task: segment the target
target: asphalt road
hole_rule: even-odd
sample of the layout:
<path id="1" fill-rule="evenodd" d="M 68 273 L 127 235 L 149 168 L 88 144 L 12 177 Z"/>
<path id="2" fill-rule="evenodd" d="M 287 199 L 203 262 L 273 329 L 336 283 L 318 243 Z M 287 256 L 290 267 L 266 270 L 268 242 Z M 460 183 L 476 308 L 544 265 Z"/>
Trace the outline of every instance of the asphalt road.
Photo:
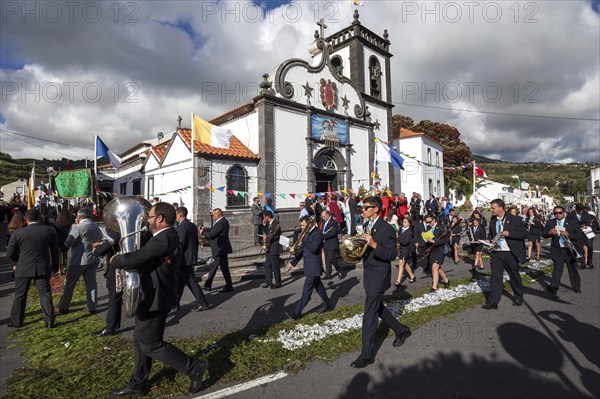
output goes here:
<path id="1" fill-rule="evenodd" d="M 472 309 L 448 319 L 437 320 L 416 330 L 401 348 L 393 348 L 389 338 L 382 342 L 374 364 L 360 371 L 348 366 L 359 353 L 347 353 L 329 364 L 317 360 L 299 373 L 234 394 L 231 398 L 315 398 L 416 397 L 424 398 L 453 397 L 538 397 L 542 398 L 567 397 L 600 397 L 600 325 L 599 298 L 600 278 L 598 269 L 582 271 L 582 294 L 576 295 L 566 287 L 562 287 L 557 298 L 552 298 L 543 291 L 547 278 L 526 288 L 525 305 L 519 308 L 513 307 L 509 298 L 503 298 L 499 310 Z M 266 326 L 286 319 L 285 312 L 293 309 L 299 299 L 303 282 L 302 273 L 284 276 L 284 286 L 278 290 L 260 289 L 261 279 L 237 281 L 233 293 L 209 292 L 207 296 L 213 308 L 206 312 L 191 312 L 193 297 L 187 288 L 182 301 L 182 309 L 169 318 L 166 333 L 167 339 Z M 6 332 L 12 298 L 13 284 L 7 259 L 0 257 L 0 335 L 2 342 L 0 361 L 1 392 L 5 391 L 4 379 L 17 367 L 22 367 L 22 358 L 14 358 L 19 349 L 6 350 Z M 363 302 L 362 269 L 353 269 L 341 280 L 337 278 L 326 282 L 327 291 L 336 307 Z M 462 262 L 457 265 L 448 260 L 446 269 L 451 281 L 469 277 L 470 264 Z M 103 276 L 99 273 L 99 318 L 105 318 L 106 294 Z M 422 278 L 422 272 L 417 270 L 418 282 L 403 286 L 409 292 L 430 284 L 430 279 Z M 318 296 L 314 295 L 304 312 L 315 311 L 321 305 Z M 124 319 L 124 334 L 132 334 L 132 321 Z M 226 387 L 214 386 L 200 393 L 204 395 L 214 393 Z M 600 254 L 594 253 L 595 264 L 600 266 Z M 4 237 L 5 222 L 0 227 L 0 237 Z M 566 272 L 563 281 L 568 283 Z M 5 250 L 0 242 L 0 252 Z"/>

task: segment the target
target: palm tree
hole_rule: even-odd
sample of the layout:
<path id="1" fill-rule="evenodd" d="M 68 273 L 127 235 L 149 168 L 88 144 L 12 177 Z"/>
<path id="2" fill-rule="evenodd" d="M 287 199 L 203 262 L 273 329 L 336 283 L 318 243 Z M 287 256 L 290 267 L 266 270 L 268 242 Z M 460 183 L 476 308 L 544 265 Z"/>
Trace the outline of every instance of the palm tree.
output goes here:
<path id="1" fill-rule="evenodd" d="M 473 193 L 473 184 L 472 180 L 462 175 L 457 175 L 450 178 L 447 185 L 448 189 L 454 189 L 457 195 L 466 197 L 466 199 L 463 206 L 468 209 L 471 209 L 473 205 L 470 200 Z"/>

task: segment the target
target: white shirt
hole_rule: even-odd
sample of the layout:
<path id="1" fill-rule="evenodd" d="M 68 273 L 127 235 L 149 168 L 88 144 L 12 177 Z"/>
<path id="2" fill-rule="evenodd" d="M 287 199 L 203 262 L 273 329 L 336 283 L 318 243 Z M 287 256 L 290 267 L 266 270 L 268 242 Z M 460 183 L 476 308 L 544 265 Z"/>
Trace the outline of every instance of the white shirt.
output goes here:
<path id="1" fill-rule="evenodd" d="M 153 236 L 156 236 L 162 232 L 168 229 L 169 229 L 174 227 L 170 226 L 159 230 L 154 233 L 153 232 Z"/>

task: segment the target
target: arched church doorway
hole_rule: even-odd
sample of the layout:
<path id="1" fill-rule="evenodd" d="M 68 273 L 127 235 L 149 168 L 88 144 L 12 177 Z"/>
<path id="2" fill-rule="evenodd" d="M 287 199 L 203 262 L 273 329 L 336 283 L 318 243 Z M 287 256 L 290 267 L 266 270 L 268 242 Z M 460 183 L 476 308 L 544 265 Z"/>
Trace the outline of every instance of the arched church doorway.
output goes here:
<path id="1" fill-rule="evenodd" d="M 338 182 L 338 167 L 332 157 L 326 154 L 320 154 L 315 160 L 313 170 L 314 170 L 315 184 L 315 192 L 339 191 Z"/>

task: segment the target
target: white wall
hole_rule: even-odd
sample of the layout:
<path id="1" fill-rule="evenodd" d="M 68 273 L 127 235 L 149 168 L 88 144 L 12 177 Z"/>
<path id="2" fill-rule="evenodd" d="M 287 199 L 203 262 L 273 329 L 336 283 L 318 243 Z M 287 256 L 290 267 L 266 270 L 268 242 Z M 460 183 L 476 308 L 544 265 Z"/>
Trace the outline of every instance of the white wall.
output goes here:
<path id="1" fill-rule="evenodd" d="M 253 112 L 245 116 L 227 123 L 220 125 L 225 128 L 229 128 L 236 137 L 247 147 L 254 153 L 258 155 L 259 149 L 258 117 L 258 112 Z"/>
<path id="2" fill-rule="evenodd" d="M 423 199 L 427 199 L 431 193 L 440 198 L 444 193 L 444 183 L 443 154 L 441 146 L 425 137 L 420 136 L 406 138 L 395 139 L 394 144 L 400 151 L 415 157 L 417 159 L 412 159 L 406 156 L 401 155 L 404 159 L 404 171 L 395 174 L 395 184 L 397 193 L 404 192 L 409 198 L 413 191 L 422 195 Z M 431 150 L 431 159 L 433 164 L 436 165 L 436 153 L 439 154 L 439 164 L 440 168 L 434 167 L 429 167 L 418 163 L 417 160 L 423 162 L 429 162 L 427 149 Z M 429 179 L 432 179 L 434 189 L 432 193 L 429 192 Z M 436 185 L 439 180 L 439 189 Z"/>
<path id="3" fill-rule="evenodd" d="M 287 194 L 291 193 L 298 194 L 307 192 L 307 168 L 308 158 L 306 141 L 308 121 L 306 113 L 295 112 L 279 108 L 275 108 L 274 113 L 274 137 L 275 159 L 275 171 L 276 175 L 275 186 L 275 193 L 279 194 L 282 193 Z M 286 196 L 286 198 L 276 197 L 274 201 L 277 209 L 292 208 L 297 208 L 300 200 Z"/>
<path id="4" fill-rule="evenodd" d="M 257 166 L 252 162 L 247 162 L 235 160 L 225 160 L 216 160 L 212 162 L 211 171 L 210 173 L 211 177 L 212 187 L 216 188 L 225 186 L 224 191 L 216 190 L 211 193 L 211 209 L 218 208 L 225 210 L 227 210 L 227 189 L 226 185 L 227 183 L 226 176 L 227 172 L 232 166 L 237 165 L 245 169 L 248 178 L 248 194 L 246 197 L 246 205 L 250 207 L 252 197 L 257 193 Z"/>
<path id="5" fill-rule="evenodd" d="M 369 134 L 367 129 L 354 126 L 350 126 L 350 141 L 353 145 L 351 154 L 352 184 L 352 189 L 357 190 L 362 185 L 367 189 L 369 188 L 370 180 L 370 174 L 374 166 L 369 161 Z"/>

